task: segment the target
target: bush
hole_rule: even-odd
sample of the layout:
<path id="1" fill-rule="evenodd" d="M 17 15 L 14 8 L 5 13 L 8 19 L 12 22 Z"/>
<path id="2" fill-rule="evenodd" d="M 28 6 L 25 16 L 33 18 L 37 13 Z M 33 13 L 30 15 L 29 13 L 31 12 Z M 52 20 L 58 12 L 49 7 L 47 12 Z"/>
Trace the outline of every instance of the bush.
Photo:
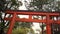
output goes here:
<path id="1" fill-rule="evenodd" d="M 12 33 L 13 34 L 27 34 L 28 30 L 27 28 L 17 28 L 13 30 Z"/>

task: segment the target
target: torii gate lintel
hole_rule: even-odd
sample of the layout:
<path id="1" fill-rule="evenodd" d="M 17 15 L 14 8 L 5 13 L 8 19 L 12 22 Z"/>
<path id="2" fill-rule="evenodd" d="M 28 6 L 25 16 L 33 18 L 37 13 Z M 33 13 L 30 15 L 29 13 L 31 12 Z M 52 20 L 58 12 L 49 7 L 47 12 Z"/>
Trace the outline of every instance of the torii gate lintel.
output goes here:
<path id="1" fill-rule="evenodd" d="M 58 23 L 56 24 L 60 24 L 60 20 L 56 20 L 56 21 L 49 18 L 52 16 L 60 16 L 59 13 L 60 12 L 27 12 L 23 11 L 19 12 L 15 10 L 16 11 L 8 10 L 5 12 L 8 14 L 12 14 L 12 17 L 10 18 L 5 18 L 5 20 L 7 20 L 11 21 L 10 24 L 7 34 L 11 34 L 12 32 L 12 28 L 14 27 L 15 21 L 26 22 L 38 22 L 41 23 L 39 22 L 44 23 L 46 24 L 46 34 L 51 34 L 51 28 L 49 24 L 56 22 Z M 33 14 L 34 15 L 45 16 L 46 16 L 46 19 L 38 20 L 40 19 L 32 19 Z M 29 15 L 29 18 L 28 19 L 24 18 L 18 18 L 17 15 Z"/>

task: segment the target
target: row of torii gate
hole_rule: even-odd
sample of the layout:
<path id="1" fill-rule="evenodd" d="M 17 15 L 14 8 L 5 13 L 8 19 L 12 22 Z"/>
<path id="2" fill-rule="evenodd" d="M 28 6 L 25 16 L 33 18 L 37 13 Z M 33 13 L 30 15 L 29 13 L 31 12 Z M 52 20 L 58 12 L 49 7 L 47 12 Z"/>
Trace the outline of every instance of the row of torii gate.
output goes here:
<path id="1" fill-rule="evenodd" d="M 7 34 L 12 34 L 12 30 L 16 21 L 23 22 L 34 22 L 45 23 L 46 25 L 46 34 L 51 34 L 51 28 L 50 24 L 56 22 L 58 24 L 60 24 L 60 20 L 55 20 L 49 19 L 52 17 L 50 16 L 55 16 L 59 17 L 60 16 L 59 12 L 47 12 L 39 11 L 41 12 L 35 11 L 37 12 L 32 11 L 28 11 L 16 10 L 7 10 L 6 12 L 7 14 L 11 14 L 13 16 L 9 18 L 5 17 L 5 20 L 9 20 L 10 22 L 9 28 L 7 32 Z M 34 15 L 42 16 L 46 16 L 46 19 L 38 20 L 40 19 L 32 19 L 33 14 Z M 28 19 L 24 18 L 18 18 L 17 15 L 29 15 L 29 18 Z"/>

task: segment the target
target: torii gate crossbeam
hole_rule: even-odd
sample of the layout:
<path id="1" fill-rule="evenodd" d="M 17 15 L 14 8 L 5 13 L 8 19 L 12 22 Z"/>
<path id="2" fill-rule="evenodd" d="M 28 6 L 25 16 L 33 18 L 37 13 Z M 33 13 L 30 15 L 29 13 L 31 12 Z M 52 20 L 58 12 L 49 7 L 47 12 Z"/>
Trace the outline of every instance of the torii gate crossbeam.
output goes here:
<path id="1" fill-rule="evenodd" d="M 12 30 L 16 21 L 25 22 L 38 22 L 41 23 L 39 22 L 44 23 L 46 24 L 46 34 L 51 34 L 51 29 L 50 24 L 56 22 L 58 23 L 56 24 L 60 24 L 60 20 L 57 20 L 55 21 L 49 18 L 52 16 L 60 16 L 59 13 L 60 12 L 38 12 L 26 11 L 14 10 L 7 10 L 6 13 L 8 14 L 12 14 L 12 17 L 10 18 L 6 18 L 5 16 L 5 20 L 9 20 L 10 22 L 10 24 L 7 34 L 11 34 L 12 32 Z M 33 14 L 34 15 L 45 16 L 46 16 L 46 19 L 42 20 L 36 19 L 32 19 Z M 29 18 L 28 19 L 22 18 L 18 18 L 17 15 L 29 15 Z"/>

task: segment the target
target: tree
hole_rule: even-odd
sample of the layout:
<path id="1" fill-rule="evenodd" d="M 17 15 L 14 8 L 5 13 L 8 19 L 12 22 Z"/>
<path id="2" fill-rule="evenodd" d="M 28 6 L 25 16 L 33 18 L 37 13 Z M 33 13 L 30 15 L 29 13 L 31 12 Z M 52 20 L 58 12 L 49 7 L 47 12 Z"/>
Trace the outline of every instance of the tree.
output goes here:
<path id="1" fill-rule="evenodd" d="M 45 11 L 53 11 L 51 12 L 55 11 L 59 11 L 59 7 L 60 9 L 58 1 L 54 0 L 53 1 L 46 5 L 45 4 L 45 8 L 43 5 Z"/>
<path id="2" fill-rule="evenodd" d="M 27 3 L 27 1 L 26 1 L 27 4 L 26 4 L 26 7 L 28 10 L 34 10 L 34 11 L 59 11 L 59 8 L 60 8 L 60 3 L 59 3 L 60 1 L 57 1 L 57 0 L 31 0 L 31 2 L 29 4 Z M 28 4 L 28 5 L 27 5 Z"/>
<path id="3" fill-rule="evenodd" d="M 48 2 L 49 0 L 33 0 L 30 2 L 30 4 L 29 4 L 29 8 L 31 8 L 31 9 L 28 9 L 31 10 L 33 8 L 33 10 L 35 10 L 35 11 L 38 10 L 38 11 L 40 10 L 40 11 L 42 11 L 42 7 L 44 4 L 48 4 Z M 31 7 L 33 7 L 31 8 Z M 27 7 L 28 8 L 28 7 Z"/>
<path id="4" fill-rule="evenodd" d="M 13 29 L 12 34 L 25 34 L 29 33 L 30 34 L 30 33 L 33 34 L 34 34 L 34 31 L 32 29 L 24 28 L 19 27 L 15 29 Z M 30 31 L 29 32 L 29 30 L 30 30 Z M 16 32 L 17 32 L 18 33 L 16 33 Z"/>
<path id="5" fill-rule="evenodd" d="M 6 14 L 5 12 L 6 12 L 6 10 L 10 9 L 9 10 L 17 10 L 18 7 L 19 7 L 19 5 L 21 6 L 22 4 L 21 1 L 18 1 L 18 0 L 0 0 L 0 34 L 4 34 L 4 29 L 8 25 L 5 25 L 7 23 L 4 21 L 4 18 Z M 4 16 L 2 16 L 4 12 L 5 13 Z M 3 17 L 3 18 L 2 18 Z"/>
<path id="6" fill-rule="evenodd" d="M 17 28 L 12 31 L 12 34 L 27 34 L 28 30 L 27 28 L 21 28 L 19 27 Z"/>
<path id="7" fill-rule="evenodd" d="M 31 28 L 32 24 L 31 22 L 16 22 L 14 26 L 14 28 L 19 28 L 17 27 L 26 28 Z"/>
<path id="8" fill-rule="evenodd" d="M 32 28 L 31 27 L 32 23 L 30 22 L 16 22 L 14 28 L 12 32 L 13 34 L 25 34 L 29 33 L 34 34 L 34 32 Z M 18 33 L 16 33 L 16 32 L 17 32 Z"/>
<path id="9" fill-rule="evenodd" d="M 32 23 L 28 22 L 24 22 L 19 25 L 24 28 L 26 27 L 27 28 L 31 28 Z"/>

